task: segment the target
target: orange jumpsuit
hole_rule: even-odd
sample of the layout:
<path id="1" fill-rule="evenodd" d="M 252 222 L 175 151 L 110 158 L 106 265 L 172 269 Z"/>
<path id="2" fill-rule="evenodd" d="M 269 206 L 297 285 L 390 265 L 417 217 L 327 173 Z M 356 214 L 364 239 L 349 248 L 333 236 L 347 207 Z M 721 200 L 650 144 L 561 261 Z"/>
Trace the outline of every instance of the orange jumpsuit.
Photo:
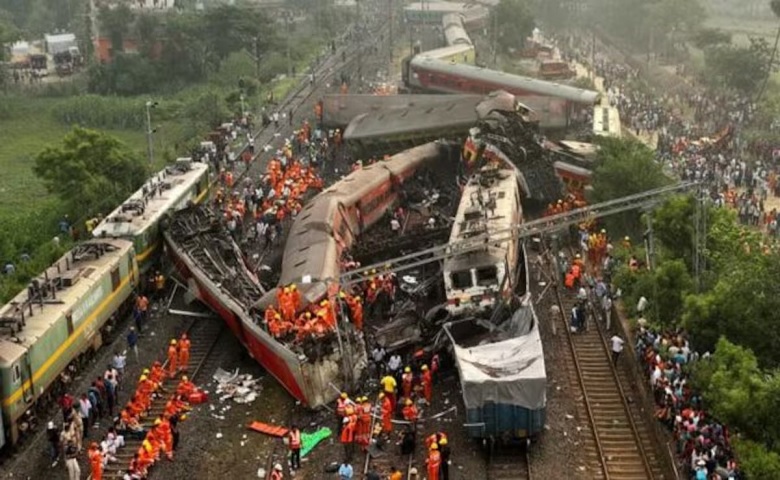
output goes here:
<path id="1" fill-rule="evenodd" d="M 386 433 L 392 432 L 393 428 L 392 421 L 393 409 L 392 400 L 388 397 L 386 395 L 382 402 L 381 412 L 382 416 L 382 431 Z"/>
<path id="2" fill-rule="evenodd" d="M 371 411 L 372 407 L 370 402 L 366 401 L 361 404 L 358 408 L 358 417 L 356 441 L 359 444 L 364 448 L 368 446 L 370 442 L 371 432 Z"/>
<path id="3" fill-rule="evenodd" d="M 416 406 L 413 404 L 407 405 L 402 409 L 403 419 L 410 422 L 416 422 L 418 418 L 418 412 Z"/>
<path id="4" fill-rule="evenodd" d="M 99 449 L 89 449 L 88 456 L 91 469 L 91 474 L 92 480 L 102 480 L 103 468 L 103 457 Z"/>
<path id="5" fill-rule="evenodd" d="M 163 419 L 161 423 L 157 427 L 157 431 L 163 442 L 165 446 L 165 450 L 168 458 L 173 459 L 173 440 L 171 426 L 167 419 Z"/>
<path id="6" fill-rule="evenodd" d="M 342 428 L 340 440 L 342 444 L 349 444 L 354 442 L 356 430 L 357 422 L 357 415 L 353 414 L 347 415 L 348 422 Z"/>
<path id="7" fill-rule="evenodd" d="M 426 460 L 427 466 L 428 480 L 439 480 L 439 473 L 441 465 L 441 456 L 439 450 L 431 450 L 429 453 L 427 461 Z"/>
<path id="8" fill-rule="evenodd" d="M 430 403 L 432 396 L 432 375 L 430 370 L 426 370 L 422 372 L 421 377 L 424 396 L 427 402 Z"/>
<path id="9" fill-rule="evenodd" d="M 183 338 L 178 342 L 179 350 L 179 367 L 183 370 L 187 371 L 190 354 L 191 342 L 188 338 Z"/>
<path id="10" fill-rule="evenodd" d="M 177 360 L 178 354 L 177 349 L 175 345 L 170 345 L 168 349 L 168 371 L 171 376 L 175 376 L 177 369 Z"/>
<path id="11" fill-rule="evenodd" d="M 361 300 L 356 298 L 352 298 L 348 303 L 350 308 L 350 312 L 355 326 L 357 330 L 362 330 L 363 324 L 363 308 Z"/>
<path id="12" fill-rule="evenodd" d="M 403 396 L 406 398 L 411 398 L 411 395 L 413 383 L 413 373 L 409 372 L 402 375 L 402 384 Z"/>

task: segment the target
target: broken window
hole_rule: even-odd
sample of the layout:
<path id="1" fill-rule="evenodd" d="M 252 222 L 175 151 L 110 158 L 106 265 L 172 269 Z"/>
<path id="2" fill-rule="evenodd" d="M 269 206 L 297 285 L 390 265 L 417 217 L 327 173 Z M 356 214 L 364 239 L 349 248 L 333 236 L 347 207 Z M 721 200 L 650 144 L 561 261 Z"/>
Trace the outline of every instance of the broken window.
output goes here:
<path id="1" fill-rule="evenodd" d="M 472 284 L 471 272 L 467 270 L 466 271 L 462 271 L 450 273 L 452 285 L 454 289 L 461 289 L 471 288 Z"/>
<path id="2" fill-rule="evenodd" d="M 477 285 L 482 287 L 495 285 L 498 283 L 497 278 L 497 268 L 494 264 L 490 266 L 488 266 L 476 269 L 476 275 Z"/>

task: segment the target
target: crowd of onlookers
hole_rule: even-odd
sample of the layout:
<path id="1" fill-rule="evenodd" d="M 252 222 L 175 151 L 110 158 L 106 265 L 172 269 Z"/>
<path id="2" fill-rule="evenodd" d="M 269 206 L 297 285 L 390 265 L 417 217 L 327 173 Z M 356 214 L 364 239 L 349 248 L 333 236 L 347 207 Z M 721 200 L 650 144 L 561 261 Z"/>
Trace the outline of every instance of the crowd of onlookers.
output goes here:
<path id="1" fill-rule="evenodd" d="M 727 427 L 708 415 L 697 392 L 691 389 L 687 366 L 698 359 L 698 354 L 692 350 L 686 332 L 680 330 L 659 332 L 640 326 L 636 342 L 637 359 L 649 379 L 656 406 L 655 416 L 672 431 L 677 452 L 692 477 L 698 479 L 737 479 L 742 477 L 729 442 L 729 433 Z"/>

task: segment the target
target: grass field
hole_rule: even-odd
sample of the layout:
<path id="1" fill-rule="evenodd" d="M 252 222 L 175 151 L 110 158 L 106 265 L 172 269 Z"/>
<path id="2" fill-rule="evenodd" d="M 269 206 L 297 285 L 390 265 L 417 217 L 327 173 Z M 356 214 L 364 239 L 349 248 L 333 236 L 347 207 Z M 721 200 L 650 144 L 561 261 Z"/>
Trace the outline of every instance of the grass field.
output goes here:
<path id="1" fill-rule="evenodd" d="M 48 194 L 42 184 L 32 171 L 35 155 L 48 145 L 56 145 L 69 130 L 70 126 L 62 124 L 52 117 L 51 110 L 61 100 L 54 98 L 24 98 L 23 103 L 14 109 L 14 116 L 0 121 L 0 165 L 4 173 L 0 177 L 0 216 L 7 212 L 23 213 L 32 212 L 47 199 Z M 145 152 L 145 134 L 141 131 L 116 131 L 107 131 L 126 142 L 132 149 Z"/>

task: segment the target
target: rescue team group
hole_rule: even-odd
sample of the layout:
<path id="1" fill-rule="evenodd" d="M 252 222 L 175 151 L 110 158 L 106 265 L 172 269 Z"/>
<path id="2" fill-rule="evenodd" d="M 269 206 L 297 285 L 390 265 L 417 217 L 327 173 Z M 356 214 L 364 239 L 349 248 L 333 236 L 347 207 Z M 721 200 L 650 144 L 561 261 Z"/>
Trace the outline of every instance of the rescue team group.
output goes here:
<path id="1" fill-rule="evenodd" d="M 416 373 L 410 365 L 404 368 L 399 380 L 391 372 L 380 379 L 381 389 L 374 405 L 367 396 L 357 396 L 352 400 L 346 392 L 342 392 L 336 402 L 335 410 L 339 439 L 344 448 L 344 460 L 338 470 L 339 480 L 352 480 L 354 473 L 351 463 L 357 445 L 365 453 L 372 447 L 380 448 L 389 443 L 400 445 L 400 455 L 405 456 L 414 454 L 419 423 L 421 419 L 417 404 L 430 405 L 433 393 L 433 376 L 438 368 L 438 359 L 435 355 L 431 360 L 431 367 L 424 363 Z M 427 480 L 449 480 L 450 450 L 447 435 L 443 432 L 435 432 L 425 438 L 427 453 L 426 466 Z M 287 433 L 290 452 L 289 463 L 292 473 L 300 469 L 301 431 L 294 424 Z M 368 471 L 366 476 L 367 480 L 400 480 L 407 477 L 393 465 L 385 472 Z M 284 469 L 281 464 L 275 464 L 269 480 L 284 480 Z M 399 437 L 393 438 L 394 424 L 404 425 L 404 431 Z M 407 478 L 417 479 L 417 468 L 411 468 Z M 397 420 L 398 415 L 404 420 Z"/>
<path id="2" fill-rule="evenodd" d="M 109 462 L 115 462 L 118 449 L 125 447 L 125 438 L 135 438 L 143 442 L 123 471 L 123 480 L 141 480 L 147 478 L 150 468 L 165 455 L 168 460 L 172 460 L 179 441 L 178 423 L 186 418 L 186 413 L 191 409 L 190 405 L 204 402 L 206 397 L 185 374 L 181 376 L 174 390 L 163 387 L 166 380 L 175 380 L 179 373 L 186 373 L 189 362 L 191 343 L 185 332 L 179 339 L 171 339 L 169 348 L 167 365 L 156 360 L 150 368 L 144 370 L 137 383 L 134 394 L 113 422 L 104 440 L 99 443 L 94 441 L 89 444 L 87 454 L 92 480 L 101 480 Z M 75 414 L 68 416 L 66 412 L 66 425 L 76 423 L 76 435 L 65 436 L 62 444 L 69 480 L 81 480 L 81 473 L 78 458 L 82 450 L 82 439 L 87 437 L 92 407 L 100 412 L 97 416 L 107 413 L 112 416 L 113 405 L 109 403 L 110 411 L 104 412 L 105 405 L 99 395 L 95 402 L 80 403 Z M 163 411 L 156 418 L 152 418 L 153 401 L 160 398 L 167 398 Z M 123 362 L 113 362 L 111 378 L 121 379 L 124 372 Z"/>

